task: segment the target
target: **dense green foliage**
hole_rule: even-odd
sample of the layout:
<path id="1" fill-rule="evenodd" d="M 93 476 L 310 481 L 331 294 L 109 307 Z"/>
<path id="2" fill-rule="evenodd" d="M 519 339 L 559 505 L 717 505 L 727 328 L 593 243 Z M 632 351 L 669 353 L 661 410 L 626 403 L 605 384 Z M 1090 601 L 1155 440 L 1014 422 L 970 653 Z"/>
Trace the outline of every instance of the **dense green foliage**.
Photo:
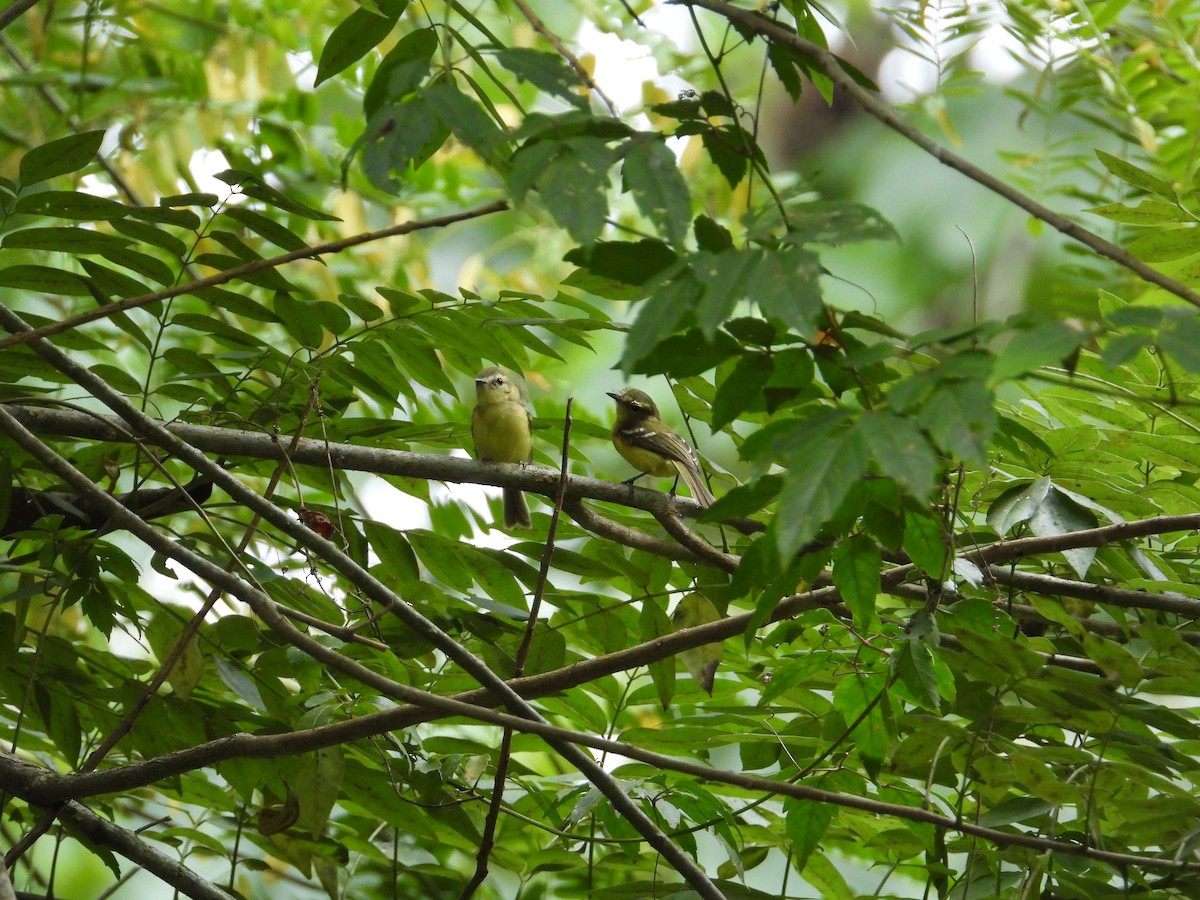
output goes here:
<path id="1" fill-rule="evenodd" d="M 16 887 L 67 898 L 176 889 L 187 896 L 478 897 L 1193 897 L 1200 893 L 1195 773 L 1200 762 L 1200 513 L 1200 236 L 1196 173 L 1200 160 L 1200 3 L 1040 2 L 829 10 L 818 4 L 486 3 L 133 3 L 0 9 L 0 325 L 0 640 L 2 840 Z M 614 484 L 631 473 L 608 444 L 609 392 L 632 378 L 698 450 L 718 502 L 709 508 Z M 863 149 L 861 170 L 890 173 L 895 202 L 826 191 L 819 165 L 778 166 L 764 147 L 787 145 L 786 113 L 814 96 L 871 114 L 825 137 L 830 178 L 852 182 L 836 155 L 895 131 L 922 150 L 920 178 Z M 492 364 L 525 372 L 536 408 L 533 468 L 468 462 L 474 373 Z M 827 52 L 885 35 L 934 74 L 930 87 L 899 109 L 880 100 L 880 70 Z M 995 194 L 1022 219 L 975 222 L 978 263 L 936 282 L 932 248 L 951 239 L 941 210 Z M 658 63 L 637 104 L 610 100 L 589 46 Z M 498 534 L 499 492 L 478 485 L 520 486 L 531 498 L 532 530 Z M 1004 86 L 979 79 L 977 50 L 1007 36 L 1021 73 Z M 979 137 L 983 108 L 1015 134 L 998 154 Z M 904 303 L 877 302 L 860 280 L 901 283 Z"/>

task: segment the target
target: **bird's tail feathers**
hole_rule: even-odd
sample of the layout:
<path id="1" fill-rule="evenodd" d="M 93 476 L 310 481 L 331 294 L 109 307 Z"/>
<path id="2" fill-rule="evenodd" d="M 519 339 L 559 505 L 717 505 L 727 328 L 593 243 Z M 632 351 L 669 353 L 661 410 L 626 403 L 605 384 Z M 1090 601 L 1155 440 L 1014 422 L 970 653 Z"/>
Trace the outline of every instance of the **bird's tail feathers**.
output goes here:
<path id="1" fill-rule="evenodd" d="M 502 493 L 503 503 L 503 513 L 504 523 L 507 528 L 519 527 L 528 529 L 532 524 L 530 513 L 523 492 L 513 489 L 505 488 Z"/>
<path id="2" fill-rule="evenodd" d="M 680 475 L 688 486 L 693 498 L 700 506 L 705 507 L 712 505 L 716 498 L 708 488 L 697 465 L 688 465 L 677 460 L 672 460 Z"/>

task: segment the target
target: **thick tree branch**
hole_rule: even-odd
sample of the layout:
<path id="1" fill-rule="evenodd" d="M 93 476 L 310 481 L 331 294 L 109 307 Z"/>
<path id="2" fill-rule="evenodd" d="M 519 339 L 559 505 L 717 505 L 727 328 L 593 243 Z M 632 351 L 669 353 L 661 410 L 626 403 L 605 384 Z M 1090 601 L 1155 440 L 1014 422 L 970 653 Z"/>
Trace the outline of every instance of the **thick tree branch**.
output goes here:
<path id="1" fill-rule="evenodd" d="M 1124 589 L 1106 585 L 1071 580 L 1043 574 L 1015 571 L 1006 567 L 993 565 L 988 567 L 987 574 L 994 582 L 1011 586 L 1023 591 L 1050 596 L 1065 596 L 1129 608 L 1155 610 L 1174 613 L 1192 618 L 1200 618 L 1200 600 L 1196 600 L 1174 592 L 1154 593 Z"/>
<path id="2" fill-rule="evenodd" d="M 1102 238 L 1073 221 L 1041 204 L 937 143 L 904 120 L 896 111 L 849 76 L 834 55 L 821 46 L 798 36 L 796 32 L 749 9 L 739 8 L 721 0 L 669 0 L 679 5 L 698 6 L 714 12 L 744 29 L 758 34 L 771 41 L 791 48 L 812 62 L 866 112 L 938 160 L 1046 223 L 1065 235 L 1156 285 L 1196 306 L 1200 306 L 1200 295 L 1176 280 L 1153 268 L 1123 248 Z"/>
<path id="3" fill-rule="evenodd" d="M 232 735 L 148 760 L 95 773 L 58 775 L 36 767 L 37 777 L 18 777 L 32 800 L 43 803 L 126 791 L 235 758 L 266 758 L 303 753 L 433 721 L 447 714 L 424 706 L 410 705 L 300 732 L 280 735 Z M 512 680 L 509 686 L 528 700 L 550 695 L 617 673 L 634 669 L 710 642 L 740 636 L 748 626 L 753 614 L 746 613 L 664 635 L 624 650 L 589 659 L 549 672 Z M 772 623 L 818 608 L 827 608 L 848 617 L 837 592 L 831 586 L 782 599 L 770 617 Z M 484 688 L 454 694 L 449 700 L 475 707 L 495 707 L 501 698 Z M 1041 652 L 1047 663 L 1102 675 L 1093 661 Z M 921 602 L 925 597 L 921 585 L 907 585 L 899 594 Z M 1042 619 L 1031 607 L 1013 605 L 1013 614 Z M 1111 624 L 1106 633 L 1119 638 L 1120 627 L 1114 624 L 1084 622 L 1084 626 Z M 943 643 L 957 648 L 960 644 L 951 636 L 943 636 Z M 14 775 L 9 763 L 0 764 L 0 774 Z"/>
<path id="4" fill-rule="evenodd" d="M 740 558 L 723 552 L 714 547 L 697 534 L 686 527 L 673 507 L 665 506 L 654 515 L 664 529 L 682 545 L 692 551 L 695 556 L 709 564 L 728 573 L 735 572 L 740 563 Z"/>
<path id="5" fill-rule="evenodd" d="M 181 862 L 165 855 L 145 842 L 134 833 L 103 818 L 81 804 L 73 801 L 64 804 L 58 812 L 58 816 L 89 840 L 98 845 L 105 846 L 154 875 L 186 896 L 198 900 L 231 900 L 231 895 L 201 877 Z M 5 754 L 6 768 L 12 757 Z"/>
<path id="6" fill-rule="evenodd" d="M 490 463 L 446 455 L 416 453 L 299 438 L 285 447 L 275 435 L 208 426 L 157 423 L 171 434 L 198 449 L 217 456 L 286 460 L 294 464 L 456 483 L 469 483 L 515 488 L 553 498 L 558 490 L 558 473 L 540 467 Z M 612 522 L 582 506 L 582 499 L 600 500 L 647 511 L 659 518 L 697 515 L 702 508 L 692 500 L 662 492 L 574 475 L 567 480 L 563 509 L 583 528 L 620 543 L 672 559 L 704 563 L 726 568 L 731 558 L 710 547 L 712 554 L 697 554 L 677 544 Z M 8 404 L 4 407 L 21 423 L 35 433 L 113 442 L 134 440 L 120 421 L 81 412 L 37 406 Z M 730 526 L 749 533 L 763 526 L 749 519 L 733 521 Z M 687 531 L 692 547 L 698 538 Z"/>
<path id="7" fill-rule="evenodd" d="M 958 550 L 958 555 L 980 566 L 1013 562 L 1023 558 L 1085 547 L 1099 547 L 1136 538 L 1200 530 L 1200 513 L 1186 515 L 1160 516 L 1042 537 L 1031 537 L 999 542 L 979 548 Z"/>

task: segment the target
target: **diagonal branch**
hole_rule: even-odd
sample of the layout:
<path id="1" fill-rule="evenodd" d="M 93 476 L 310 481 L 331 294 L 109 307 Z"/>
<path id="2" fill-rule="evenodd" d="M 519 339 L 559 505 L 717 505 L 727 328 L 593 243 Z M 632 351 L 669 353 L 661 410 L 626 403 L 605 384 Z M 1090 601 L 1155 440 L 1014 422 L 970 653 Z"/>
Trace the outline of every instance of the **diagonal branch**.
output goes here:
<path id="1" fill-rule="evenodd" d="M 512 0 L 535 31 L 542 35 L 575 72 L 586 87 L 597 95 L 606 106 L 611 116 L 615 118 L 619 117 L 619 112 L 615 104 L 598 85 L 591 74 L 578 58 L 563 42 L 560 38 L 549 29 L 541 19 L 524 0 Z"/>
<path id="2" fill-rule="evenodd" d="M 96 320 L 173 297 L 240 279 L 256 272 L 274 268 L 302 259 L 311 259 L 389 237 L 411 233 L 419 230 L 444 227 L 448 225 L 505 211 L 511 208 L 507 200 L 500 200 L 471 210 L 430 219 L 405 222 L 375 231 L 363 233 L 294 250 L 277 256 L 260 259 L 227 269 L 204 278 L 151 293 L 128 298 L 36 328 L 17 329 L 6 338 L 0 338 L 0 349 L 57 334 Z"/>
<path id="3" fill-rule="evenodd" d="M 26 11 L 36 5 L 37 0 L 13 0 L 7 6 L 0 10 L 0 32 L 7 28 L 7 26 L 17 19 Z"/>
<path id="4" fill-rule="evenodd" d="M 893 108 L 856 82 L 842 67 L 837 58 L 824 47 L 800 37 L 796 32 L 751 10 L 734 6 L 722 0 L 668 0 L 673 4 L 702 7 L 716 13 L 746 30 L 760 35 L 772 42 L 789 47 L 812 62 L 866 112 L 938 160 L 1078 242 L 1154 284 L 1196 306 L 1200 306 L 1200 295 L 1179 282 L 1147 264 L 1123 248 L 1101 237 L 1068 218 L 1046 207 L 928 137 L 902 118 Z"/>

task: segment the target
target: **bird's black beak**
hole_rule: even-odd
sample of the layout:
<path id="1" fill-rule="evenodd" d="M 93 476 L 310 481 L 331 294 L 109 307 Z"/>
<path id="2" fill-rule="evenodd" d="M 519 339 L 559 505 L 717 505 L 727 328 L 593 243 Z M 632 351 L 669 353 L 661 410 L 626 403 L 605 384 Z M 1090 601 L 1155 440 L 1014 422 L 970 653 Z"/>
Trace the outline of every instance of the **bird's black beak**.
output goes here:
<path id="1" fill-rule="evenodd" d="M 610 392 L 606 392 L 607 395 L 615 401 L 620 401 L 620 395 L 616 393 Z"/>

